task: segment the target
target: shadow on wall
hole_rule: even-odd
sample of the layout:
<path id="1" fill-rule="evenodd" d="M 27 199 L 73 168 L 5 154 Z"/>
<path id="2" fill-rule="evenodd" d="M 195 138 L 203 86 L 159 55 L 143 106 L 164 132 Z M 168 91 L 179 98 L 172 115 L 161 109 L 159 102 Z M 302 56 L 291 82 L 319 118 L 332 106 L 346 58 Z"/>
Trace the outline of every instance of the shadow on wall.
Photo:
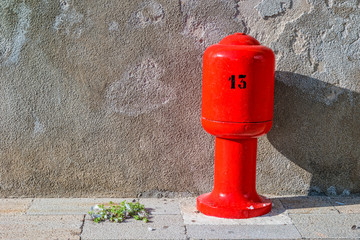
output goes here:
<path id="1" fill-rule="evenodd" d="M 339 194 L 350 192 L 355 193 L 360 193 L 360 94 L 307 76 L 288 72 L 277 71 L 275 77 L 276 81 L 275 86 L 274 121 L 272 129 L 267 136 L 269 141 L 280 153 L 299 166 L 312 174 L 309 195 L 324 193 L 335 194 L 334 190 Z"/>

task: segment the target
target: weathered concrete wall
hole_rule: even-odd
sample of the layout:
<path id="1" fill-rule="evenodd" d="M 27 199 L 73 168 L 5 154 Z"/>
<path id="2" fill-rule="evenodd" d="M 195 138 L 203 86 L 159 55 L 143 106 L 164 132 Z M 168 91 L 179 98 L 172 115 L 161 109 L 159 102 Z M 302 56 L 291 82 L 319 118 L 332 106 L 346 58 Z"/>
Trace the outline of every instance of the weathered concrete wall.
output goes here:
<path id="1" fill-rule="evenodd" d="M 274 122 L 273 128 L 268 135 L 259 139 L 258 160 L 258 189 L 260 193 L 289 194 L 314 192 L 343 193 L 360 192 L 360 30 L 360 7 L 358 1 L 284 0 L 242 1 L 224 0 L 182 0 L 178 1 L 152 0 L 122 1 L 66 0 L 1 0 L 0 8 L 0 196 L 135 196 L 141 193 L 147 196 L 163 191 L 192 193 L 196 194 L 212 190 L 214 139 L 203 131 L 200 122 L 202 55 L 206 47 L 235 32 L 246 32 L 274 50 L 277 62 Z"/>

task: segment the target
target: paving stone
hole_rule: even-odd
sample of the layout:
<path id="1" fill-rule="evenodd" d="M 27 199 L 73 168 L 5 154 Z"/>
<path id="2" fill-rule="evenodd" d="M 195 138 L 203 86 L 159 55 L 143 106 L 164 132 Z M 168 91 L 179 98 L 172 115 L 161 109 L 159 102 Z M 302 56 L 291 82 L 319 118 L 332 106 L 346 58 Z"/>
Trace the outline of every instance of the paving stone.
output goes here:
<path id="1" fill-rule="evenodd" d="M 335 239 L 344 238 L 355 238 L 360 239 L 360 214 L 337 214 L 339 215 L 331 214 L 289 214 L 293 221 L 296 227 L 303 237 L 308 238 L 337 238 Z"/>
<path id="2" fill-rule="evenodd" d="M 281 203 L 280 200 L 276 199 L 272 201 L 273 203 L 272 211 L 265 215 L 253 218 L 245 219 L 228 219 L 208 216 L 201 213 L 196 209 L 196 198 L 188 198 L 180 201 L 181 210 L 183 217 L 185 225 L 198 225 L 202 224 L 209 225 L 267 225 L 288 224 L 292 224 L 291 219 L 285 211 L 285 209 Z"/>
<path id="3" fill-rule="evenodd" d="M 352 239 L 360 239 L 360 225 L 359 198 L 349 197 L 289 197 L 272 197 L 273 208 L 271 213 L 259 217 L 247 219 L 225 219 L 206 216 L 200 213 L 196 213 L 196 198 L 176 199 L 140 199 L 141 203 L 152 210 L 151 223 L 145 223 L 131 219 L 119 224 L 108 222 L 97 224 L 91 221 L 88 214 L 82 229 L 84 215 L 94 204 L 134 200 L 132 199 L 97 198 L 71 199 L 34 199 L 33 203 L 30 199 L 0 199 L 0 235 L 0 239 L 79 239 L 79 234 L 83 228 L 81 239 L 184 239 L 188 238 L 197 239 L 297 239 L 302 237 L 308 239 L 320 239 L 325 238 L 337 239 L 341 238 Z"/>
<path id="4" fill-rule="evenodd" d="M 128 201 L 133 201 L 134 198 L 72 198 L 44 198 L 42 199 L 35 199 L 31 206 L 27 212 L 27 214 L 34 215 L 71 214 L 78 214 L 80 215 L 87 214 L 91 207 L 97 204 L 109 205 L 110 200 L 111 202 L 118 203 L 125 200 Z M 174 199 L 167 199 L 163 198 L 159 199 L 154 198 L 142 199 L 134 199 L 139 200 L 142 205 L 143 203 L 145 207 L 150 210 L 151 214 L 155 215 L 162 214 L 170 215 L 173 214 L 180 214 L 180 209 L 178 200 Z"/>
<path id="5" fill-rule="evenodd" d="M 24 214 L 29 207 L 32 201 L 32 199 L 28 198 L 24 199 L 0 199 L 0 215 L 11 215 Z"/>
<path id="6" fill-rule="evenodd" d="M 146 208 L 150 210 L 151 214 L 158 215 L 170 215 L 174 214 L 179 215 L 181 214 L 180 207 L 180 199 L 176 199 L 158 198 L 160 199 L 153 198 L 149 198 L 143 199 L 139 198 L 140 202 L 145 205 Z"/>
<path id="7" fill-rule="evenodd" d="M 150 219 L 150 223 L 145 223 L 141 221 L 137 221 L 133 219 L 129 219 L 124 222 L 120 223 L 115 223 L 107 221 L 100 223 L 96 223 L 92 222 L 88 216 L 85 221 L 85 222 L 81 236 L 81 239 L 186 239 L 185 230 L 182 219 L 180 215 L 153 215 Z"/>
<path id="8" fill-rule="evenodd" d="M 340 213 L 351 214 L 360 214 L 360 199 L 359 197 L 355 198 L 347 197 L 346 198 L 342 197 L 337 197 L 335 198 L 331 198 L 330 201 L 333 205 Z"/>
<path id="9" fill-rule="evenodd" d="M 90 210 L 91 206 L 93 206 L 97 203 L 102 203 L 102 201 L 97 201 L 96 199 L 76 198 L 42 198 L 40 199 L 34 199 L 33 203 L 27 212 L 27 214 L 32 215 L 64 215 L 68 214 L 72 215 L 75 214 L 82 215 L 86 214 Z"/>
<path id="10" fill-rule="evenodd" d="M 305 214 L 328 214 L 332 213 L 335 214 L 339 214 L 337 210 L 335 208 L 331 203 L 328 197 L 316 196 L 317 197 L 311 196 L 312 197 L 304 196 L 297 196 L 295 197 L 291 197 L 279 198 L 288 213 Z"/>
<path id="11" fill-rule="evenodd" d="M 0 239 L 80 239 L 81 227 L 83 223 L 84 216 L 77 215 L 55 216 L 36 216 L 23 215 L 19 216 L 0 216 Z"/>
<path id="12" fill-rule="evenodd" d="M 187 225 L 187 236 L 191 239 L 298 239 L 302 237 L 297 230 L 294 225 Z"/>

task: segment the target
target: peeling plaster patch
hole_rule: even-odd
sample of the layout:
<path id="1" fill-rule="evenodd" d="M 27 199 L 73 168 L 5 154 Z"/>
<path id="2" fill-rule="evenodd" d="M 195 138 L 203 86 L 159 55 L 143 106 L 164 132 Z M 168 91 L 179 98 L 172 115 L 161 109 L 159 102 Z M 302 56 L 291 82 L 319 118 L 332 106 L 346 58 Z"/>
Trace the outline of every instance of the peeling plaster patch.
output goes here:
<path id="1" fill-rule="evenodd" d="M 324 72 L 324 63 L 322 62 L 318 62 L 317 69 L 316 70 L 320 73 Z"/>
<path id="2" fill-rule="evenodd" d="M 307 43 L 304 36 L 299 32 L 298 31 L 295 39 L 295 43 L 293 45 L 294 52 L 297 54 L 301 54 L 303 52 L 307 50 Z"/>
<path id="3" fill-rule="evenodd" d="M 179 9 L 183 23 L 183 29 L 180 33 L 194 43 L 194 46 L 202 50 L 212 44 L 215 44 L 230 33 L 239 32 L 248 32 L 247 19 L 244 18 L 240 12 L 241 7 L 238 3 L 238 1 L 227 1 L 217 0 L 208 2 L 193 0 L 179 0 Z M 215 15 L 216 13 L 221 11 L 228 13 L 221 18 Z"/>
<path id="4" fill-rule="evenodd" d="M 17 21 L 15 29 L 16 30 L 12 29 L 12 25 L 8 17 L 11 13 L 7 10 L 12 6 L 6 6 L 6 1 L 4 4 L 2 1 L 0 11 L 1 17 L 2 23 L 1 21 L 0 40 L 0 60 L 5 58 L 5 64 L 13 64 L 18 62 L 21 50 L 26 41 L 26 34 L 30 25 L 30 18 L 31 10 L 26 6 L 24 2 L 19 5 L 15 12 L 17 15 Z"/>
<path id="5" fill-rule="evenodd" d="M 360 86 L 359 73 L 356 72 L 360 63 L 360 28 L 358 22 L 360 22 L 360 9 L 351 8 L 349 4 L 343 9 L 344 5 L 338 1 L 334 1 L 330 4 L 333 8 L 326 8 L 316 7 L 312 8 L 310 12 L 304 13 L 298 18 L 286 23 L 283 31 L 278 35 L 277 40 L 271 42 L 270 47 L 283 57 L 277 59 L 277 71 L 292 72 L 306 76 L 314 81 L 304 81 L 305 77 L 300 81 L 293 79 L 291 84 L 296 84 L 296 86 L 310 94 L 317 100 L 325 103 L 329 105 L 337 101 L 339 96 L 344 93 L 343 89 L 356 92 L 360 92 Z M 318 86 L 313 86 L 312 82 L 316 82 L 316 80 L 326 83 Z M 310 19 L 324 19 L 324 21 L 316 21 L 309 25 Z M 288 83 L 287 77 L 280 77 L 279 80 Z M 348 101 L 353 102 L 349 97 Z"/>
<path id="6" fill-rule="evenodd" d="M 319 77 L 323 77 L 326 81 L 332 83 L 330 79 L 336 79 L 335 84 L 337 84 L 341 87 L 354 91 L 360 92 L 360 90 L 357 85 L 360 80 L 352 75 L 353 69 L 358 69 L 360 62 L 360 47 L 359 34 L 358 36 L 359 29 L 358 25 L 353 23 L 360 21 L 360 15 L 357 15 L 357 17 L 353 19 L 342 19 L 333 24 L 331 28 L 326 30 L 321 43 L 314 49 L 321 53 L 318 55 L 324 64 L 322 75 L 316 74 L 313 76 Z"/>
<path id="7" fill-rule="evenodd" d="M 12 51 L 7 61 L 9 63 L 16 63 L 18 60 L 22 47 L 26 41 L 26 35 L 27 31 L 30 26 L 30 15 L 31 11 L 23 2 L 19 7 L 17 11 L 18 17 L 18 23 L 15 36 L 13 43 Z"/>
<path id="8" fill-rule="evenodd" d="M 119 24 L 117 22 L 113 21 L 109 24 L 108 30 L 111 32 L 113 31 L 117 31 L 119 27 Z"/>
<path id="9" fill-rule="evenodd" d="M 60 0 L 60 4 L 61 12 L 56 18 L 53 27 L 57 32 L 63 32 L 67 35 L 70 35 L 76 38 L 80 38 L 82 31 L 83 15 L 77 12 L 71 5 L 71 0 Z"/>
<path id="10" fill-rule="evenodd" d="M 34 127 L 33 132 L 33 136 L 36 136 L 42 134 L 44 131 L 44 125 L 39 121 L 38 117 L 35 117 Z"/>
<path id="11" fill-rule="evenodd" d="M 182 34 L 189 37 L 193 38 L 195 41 L 195 43 L 203 47 L 219 42 L 226 35 L 222 27 L 219 26 L 223 24 L 217 24 L 214 22 L 208 22 L 204 24 L 198 21 L 193 17 L 188 17 L 183 31 Z"/>
<path id="12" fill-rule="evenodd" d="M 141 114 L 147 113 L 168 103 L 175 98 L 175 93 L 173 89 L 167 86 L 161 81 L 159 80 L 164 71 L 153 59 L 148 58 L 144 58 L 141 63 L 131 68 L 131 69 L 124 73 L 122 79 L 111 84 L 107 91 L 107 107 L 110 112 L 125 114 L 129 116 L 137 116 Z"/>
<path id="13" fill-rule="evenodd" d="M 356 8 L 357 3 L 358 5 L 358 0 L 349 0 L 345 1 L 333 0 L 329 0 L 328 3 L 329 7 L 331 8 L 335 7 L 335 8 L 352 9 Z"/>
<path id="14" fill-rule="evenodd" d="M 286 11 L 286 9 L 287 9 L 291 8 L 292 4 L 292 0 L 262 0 L 262 2 L 258 4 L 255 8 L 257 9 L 260 16 L 264 19 L 265 19 L 268 17 L 276 16 L 277 15 Z"/>
<path id="15" fill-rule="evenodd" d="M 186 22 L 184 30 L 182 33 L 184 35 L 190 36 L 194 38 L 197 41 L 195 42 L 203 43 L 205 34 L 205 26 L 202 24 L 196 21 L 194 17 L 189 17 Z"/>
<path id="16" fill-rule="evenodd" d="M 326 30 L 325 32 L 322 36 L 322 40 L 328 42 L 336 39 L 337 38 L 342 38 L 342 33 L 343 33 L 345 29 L 344 24 L 345 26 L 345 19 L 338 17 L 336 18 L 328 20 L 331 27 L 331 28 Z"/>
<path id="17" fill-rule="evenodd" d="M 134 25 L 139 27 L 144 28 L 150 25 L 160 23 L 164 17 L 165 14 L 162 5 L 155 1 L 149 1 L 145 3 L 144 4 L 139 10 L 132 14 L 130 21 L 131 25 Z"/>

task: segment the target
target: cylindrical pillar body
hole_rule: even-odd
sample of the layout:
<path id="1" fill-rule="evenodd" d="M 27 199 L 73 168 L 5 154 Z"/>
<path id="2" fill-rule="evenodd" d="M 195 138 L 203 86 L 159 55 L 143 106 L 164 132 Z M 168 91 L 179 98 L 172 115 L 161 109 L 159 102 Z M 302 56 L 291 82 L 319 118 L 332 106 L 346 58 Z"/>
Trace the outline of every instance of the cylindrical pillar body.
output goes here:
<path id="1" fill-rule="evenodd" d="M 198 210 L 207 215 L 228 218 L 250 218 L 268 213 L 271 209 L 271 204 L 270 200 L 260 197 L 256 191 L 256 162 L 257 138 L 242 139 L 238 140 L 219 138 L 215 138 L 215 166 L 214 187 L 212 192 L 198 197 L 197 202 Z"/>
<path id="2" fill-rule="evenodd" d="M 242 193 L 238 197 L 243 198 L 239 200 L 244 200 L 247 198 L 258 197 L 255 191 L 256 171 L 256 158 L 257 140 L 256 138 L 242 139 L 237 140 L 220 138 L 216 137 L 215 142 L 215 160 L 214 191 L 221 195 L 231 195 L 235 192 Z"/>

